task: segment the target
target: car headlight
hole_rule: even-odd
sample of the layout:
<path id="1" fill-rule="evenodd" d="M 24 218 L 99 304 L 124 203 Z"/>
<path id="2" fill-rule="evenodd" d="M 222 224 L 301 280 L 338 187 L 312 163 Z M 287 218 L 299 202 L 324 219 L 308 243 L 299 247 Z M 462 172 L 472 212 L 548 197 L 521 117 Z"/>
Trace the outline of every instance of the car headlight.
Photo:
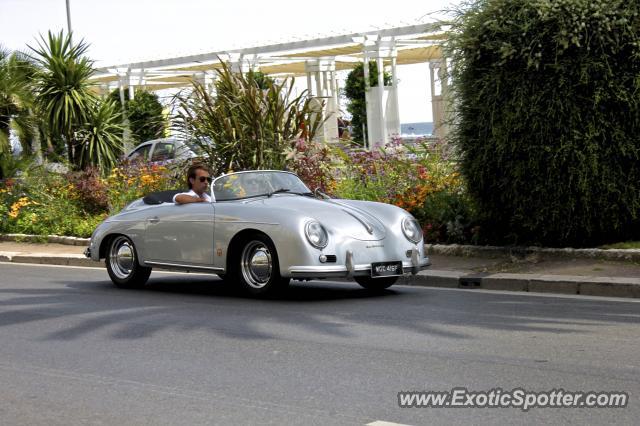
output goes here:
<path id="1" fill-rule="evenodd" d="M 419 243 L 422 239 L 423 235 L 420 226 L 416 220 L 412 217 L 408 217 L 403 218 L 402 223 L 402 229 L 403 233 L 408 240 L 414 243 Z"/>
<path id="2" fill-rule="evenodd" d="M 309 221 L 305 226 L 305 233 L 306 237 L 310 244 L 317 248 L 321 249 L 327 246 L 328 242 L 328 235 L 325 229 L 319 222 L 315 221 Z"/>

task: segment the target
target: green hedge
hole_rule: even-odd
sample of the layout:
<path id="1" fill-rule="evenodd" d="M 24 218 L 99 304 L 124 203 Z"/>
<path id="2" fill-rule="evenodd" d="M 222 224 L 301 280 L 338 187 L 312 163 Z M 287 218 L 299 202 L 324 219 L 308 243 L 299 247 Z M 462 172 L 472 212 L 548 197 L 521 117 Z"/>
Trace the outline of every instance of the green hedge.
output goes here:
<path id="1" fill-rule="evenodd" d="M 640 237 L 639 215 L 640 209 L 640 29 L 639 2 L 616 0 L 481 0 L 470 5 L 457 16 L 448 49 L 453 61 L 452 75 L 455 104 L 455 121 L 453 139 L 460 150 L 462 172 L 484 218 L 483 235 L 488 242 L 503 243 L 583 246 Z"/>

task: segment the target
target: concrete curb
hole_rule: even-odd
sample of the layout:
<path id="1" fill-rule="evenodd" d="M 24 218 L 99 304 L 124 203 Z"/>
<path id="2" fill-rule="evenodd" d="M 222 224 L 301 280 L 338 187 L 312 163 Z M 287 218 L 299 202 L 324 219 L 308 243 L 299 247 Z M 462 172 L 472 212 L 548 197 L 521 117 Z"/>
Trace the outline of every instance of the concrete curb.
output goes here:
<path id="1" fill-rule="evenodd" d="M 49 265 L 73 266 L 94 267 L 104 267 L 104 264 L 100 262 L 95 262 L 88 258 L 82 255 L 70 254 L 64 254 L 54 255 L 46 253 L 36 253 L 24 254 L 8 252 L 0 252 L 0 262 L 23 263 Z"/>
<path id="2" fill-rule="evenodd" d="M 585 249 L 563 248 L 521 247 L 480 246 L 451 244 L 447 245 L 425 244 L 425 248 L 428 254 L 464 257 L 514 258 L 519 259 L 529 258 L 552 259 L 581 259 L 627 261 L 635 261 L 640 262 L 640 249 Z M 90 238 L 83 238 L 67 236 L 48 235 L 48 236 L 24 234 L 0 234 L 0 241 L 26 242 L 39 243 L 43 242 L 79 246 L 89 246 Z"/>
<path id="3" fill-rule="evenodd" d="M 477 273 L 471 274 L 459 271 L 433 270 L 425 270 L 414 276 L 405 276 L 400 278 L 397 284 L 414 286 L 444 288 L 475 289 L 507 291 L 582 295 L 629 298 L 640 298 L 640 278 L 578 276 L 531 274 L 497 273 L 493 274 L 485 273 Z M 93 261 L 79 254 L 54 255 L 46 253 L 38 253 L 22 254 L 14 252 L 0 252 L 0 262 L 25 263 L 49 265 L 78 266 L 104 268 L 104 263 Z"/>
<path id="4" fill-rule="evenodd" d="M 450 271 L 429 270 L 410 277 L 403 277 L 399 284 L 416 286 L 509 291 L 521 291 L 539 293 L 572 294 L 611 297 L 640 298 L 640 278 L 579 276 L 562 275 L 524 274 L 501 273 L 489 274 L 467 274 L 462 272 Z"/>
<path id="5" fill-rule="evenodd" d="M 445 256 L 499 258 L 503 257 L 521 259 L 527 258 L 552 259 L 580 259 L 603 260 L 626 261 L 640 261 L 640 249 L 599 249 L 595 248 L 589 249 L 559 248 L 527 247 L 476 246 L 468 245 L 456 245 L 458 244 L 447 245 L 425 244 L 425 248 L 428 254 L 447 255 Z"/>
<path id="6" fill-rule="evenodd" d="M 37 243 L 44 243 L 42 242 L 78 246 L 89 246 L 90 238 L 84 238 L 65 236 L 50 235 L 46 236 L 41 235 L 19 234 L 0 234 L 0 241 L 22 242 Z"/>

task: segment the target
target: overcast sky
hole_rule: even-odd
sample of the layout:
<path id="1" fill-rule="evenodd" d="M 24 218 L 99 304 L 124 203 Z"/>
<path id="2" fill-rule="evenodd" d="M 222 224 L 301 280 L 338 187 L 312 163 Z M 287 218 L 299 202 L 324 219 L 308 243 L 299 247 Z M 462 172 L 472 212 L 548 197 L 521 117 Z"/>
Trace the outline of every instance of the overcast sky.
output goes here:
<path id="1" fill-rule="evenodd" d="M 370 30 L 379 27 L 408 25 L 430 21 L 433 14 L 450 7 L 457 0 L 394 0 L 385 2 L 337 0 L 310 1 L 276 0 L 265 1 L 145 0 L 70 0 L 72 32 L 90 43 L 89 55 L 99 66 L 123 64 L 136 61 L 163 58 L 242 47 Z M 67 27 L 66 0 L 0 0 L 0 44 L 9 49 L 27 50 L 26 44 L 35 45 L 40 34 L 45 34 L 49 30 L 58 31 Z M 399 67 L 399 80 L 400 116 L 403 123 L 422 121 L 430 121 L 431 112 L 428 103 L 428 76 L 426 64 Z"/>

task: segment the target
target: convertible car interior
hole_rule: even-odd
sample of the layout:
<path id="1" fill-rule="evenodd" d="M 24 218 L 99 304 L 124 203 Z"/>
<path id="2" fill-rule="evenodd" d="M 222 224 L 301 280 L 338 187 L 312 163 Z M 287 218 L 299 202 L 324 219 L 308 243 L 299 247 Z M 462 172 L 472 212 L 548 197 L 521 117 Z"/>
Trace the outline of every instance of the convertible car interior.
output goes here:
<path id="1" fill-rule="evenodd" d="M 173 203 L 173 197 L 177 194 L 186 191 L 178 190 L 167 190 L 165 191 L 155 192 L 148 195 L 143 198 L 143 202 L 148 205 L 155 205 L 165 203 Z"/>

